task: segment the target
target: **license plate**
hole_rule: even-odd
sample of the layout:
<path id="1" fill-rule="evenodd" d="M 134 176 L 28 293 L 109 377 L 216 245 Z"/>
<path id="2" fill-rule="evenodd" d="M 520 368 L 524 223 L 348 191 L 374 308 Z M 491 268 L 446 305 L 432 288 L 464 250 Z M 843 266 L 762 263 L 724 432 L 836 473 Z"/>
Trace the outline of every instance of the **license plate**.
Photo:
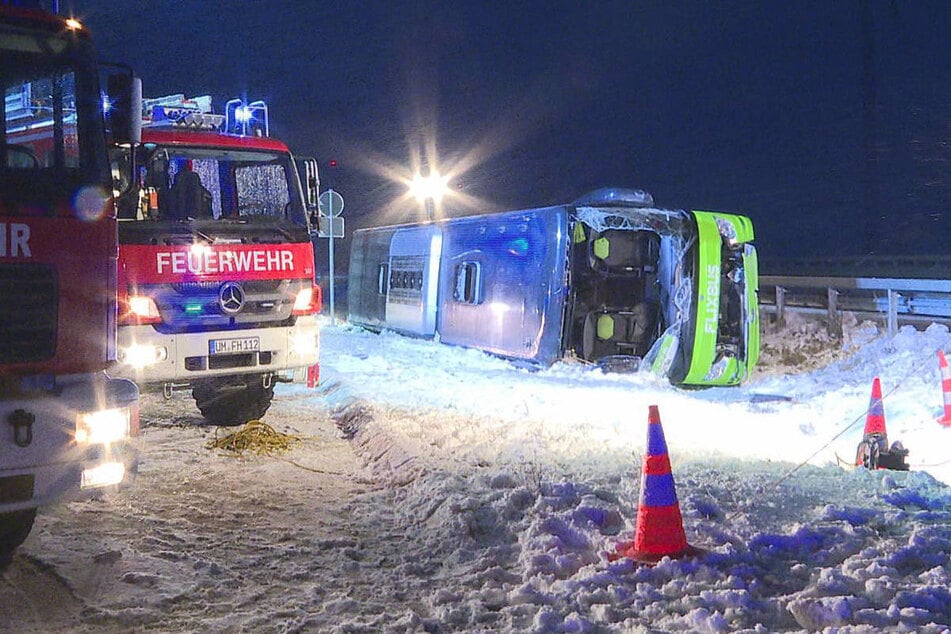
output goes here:
<path id="1" fill-rule="evenodd" d="M 248 337 L 244 338 L 216 339 L 209 341 L 209 355 L 234 354 L 252 352 L 260 351 L 260 342 L 259 337 Z"/>

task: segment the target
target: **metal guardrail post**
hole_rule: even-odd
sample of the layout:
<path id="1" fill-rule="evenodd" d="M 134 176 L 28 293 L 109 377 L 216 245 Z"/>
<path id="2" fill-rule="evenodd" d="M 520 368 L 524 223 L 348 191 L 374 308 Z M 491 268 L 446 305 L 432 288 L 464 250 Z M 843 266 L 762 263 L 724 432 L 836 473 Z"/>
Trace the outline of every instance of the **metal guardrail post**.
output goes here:
<path id="1" fill-rule="evenodd" d="M 776 311 L 775 315 L 777 328 L 783 328 L 785 325 L 785 300 L 786 288 L 777 285 L 775 288 L 775 307 Z"/>
<path id="2" fill-rule="evenodd" d="M 760 288 L 770 296 L 760 295 L 764 305 L 770 310 L 775 309 L 777 320 L 785 322 L 787 313 L 823 315 L 828 311 L 829 333 L 842 326 L 842 312 L 849 311 L 861 319 L 874 319 L 893 336 L 904 323 L 914 324 L 918 327 L 926 327 L 932 323 L 951 325 L 951 276 L 945 279 L 933 279 L 821 277 L 767 275 L 760 277 Z M 824 301 L 820 295 L 823 291 L 827 294 Z M 774 292 L 776 304 L 772 303 Z"/>
<path id="3" fill-rule="evenodd" d="M 889 337 L 892 338 L 897 334 L 898 314 L 898 305 L 899 293 L 891 289 L 887 290 L 888 296 L 887 328 Z"/>
<path id="4" fill-rule="evenodd" d="M 842 333 L 841 322 L 837 307 L 837 300 L 839 292 L 835 289 L 830 287 L 827 290 L 828 329 L 829 334 L 836 337 L 841 337 Z"/>

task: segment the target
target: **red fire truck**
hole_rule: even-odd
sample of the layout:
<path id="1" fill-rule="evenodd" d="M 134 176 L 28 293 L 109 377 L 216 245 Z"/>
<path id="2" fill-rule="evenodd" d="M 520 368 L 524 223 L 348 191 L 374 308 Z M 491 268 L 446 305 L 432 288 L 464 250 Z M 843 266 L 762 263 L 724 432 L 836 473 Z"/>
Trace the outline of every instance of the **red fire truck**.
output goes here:
<path id="1" fill-rule="evenodd" d="M 186 99 L 183 94 L 143 101 L 142 144 L 138 147 L 116 147 L 113 152 L 114 175 L 131 175 L 131 187 L 121 183 L 117 189 L 127 192 L 119 198 L 119 365 L 116 372 L 143 385 L 162 385 L 168 397 L 174 389 L 189 389 L 206 421 L 219 425 L 239 425 L 262 416 L 270 405 L 276 381 L 316 381 L 319 346 L 318 314 L 321 308 L 321 289 L 316 283 L 310 225 L 316 206 L 318 184 L 315 160 L 307 159 L 297 163 L 285 144 L 268 136 L 267 106 L 262 102 L 228 101 L 224 113 L 214 114 L 209 97 Z"/>
<path id="2" fill-rule="evenodd" d="M 44 11 L 38 2 L 0 2 L 0 80 L 4 95 L 0 111 L 5 124 L 0 139 L 0 569 L 32 529 L 37 507 L 60 500 L 81 498 L 129 480 L 136 464 L 133 437 L 138 429 L 138 389 L 131 380 L 109 378 L 105 371 L 116 358 L 116 320 L 117 230 L 97 65 L 88 32 L 79 22 Z M 127 82 L 122 95 L 113 95 L 116 102 L 135 107 L 134 82 Z M 113 130 L 115 142 L 136 142 L 134 127 Z"/>

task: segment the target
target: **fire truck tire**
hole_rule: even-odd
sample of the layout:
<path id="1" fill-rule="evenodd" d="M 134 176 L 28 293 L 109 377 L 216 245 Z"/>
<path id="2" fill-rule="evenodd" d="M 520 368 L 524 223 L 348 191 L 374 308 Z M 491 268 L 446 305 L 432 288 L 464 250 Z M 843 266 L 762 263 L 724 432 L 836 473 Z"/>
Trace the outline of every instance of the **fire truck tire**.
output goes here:
<path id="1" fill-rule="evenodd" d="M 274 394 L 273 383 L 265 388 L 258 377 L 254 376 L 244 380 L 232 378 L 215 379 L 192 383 L 192 394 L 198 408 L 209 423 L 220 426 L 237 426 L 262 417 L 269 408 Z"/>
<path id="2" fill-rule="evenodd" d="M 11 562 L 14 551 L 27 537 L 31 531 L 36 514 L 36 508 L 20 511 L 0 514 L 0 572 Z"/>

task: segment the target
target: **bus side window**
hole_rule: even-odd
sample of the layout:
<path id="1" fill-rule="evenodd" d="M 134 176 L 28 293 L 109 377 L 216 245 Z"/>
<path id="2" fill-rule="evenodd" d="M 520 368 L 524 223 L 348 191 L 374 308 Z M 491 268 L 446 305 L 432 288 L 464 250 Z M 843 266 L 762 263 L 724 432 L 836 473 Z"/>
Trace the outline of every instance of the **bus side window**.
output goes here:
<path id="1" fill-rule="evenodd" d="M 389 281 L 389 275 L 388 271 L 389 267 L 387 262 L 383 262 L 378 265 L 378 280 L 377 292 L 381 295 L 386 295 Z"/>
<path id="2" fill-rule="evenodd" d="M 482 285 L 481 264 L 477 262 L 462 262 L 457 266 L 456 271 L 455 286 L 453 295 L 455 300 L 463 303 L 472 304 L 480 304 L 482 301 Z"/>

